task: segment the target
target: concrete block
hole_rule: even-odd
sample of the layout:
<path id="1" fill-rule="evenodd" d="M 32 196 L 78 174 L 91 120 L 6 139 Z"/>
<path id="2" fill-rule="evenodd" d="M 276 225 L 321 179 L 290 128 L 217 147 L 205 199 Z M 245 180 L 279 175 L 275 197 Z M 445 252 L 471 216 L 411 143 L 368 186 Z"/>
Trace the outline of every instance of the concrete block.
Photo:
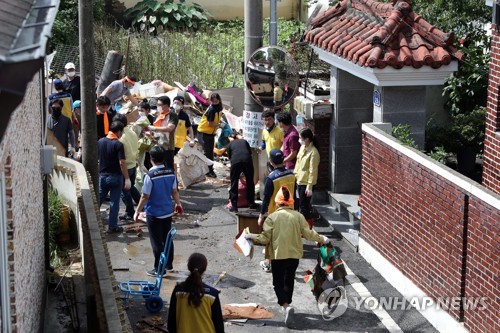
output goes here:
<path id="1" fill-rule="evenodd" d="M 373 121 L 373 111 L 371 107 L 367 107 L 365 108 L 344 108 L 339 111 L 339 117 L 336 123 L 336 127 L 351 127 L 358 126 L 358 122 L 360 124 L 365 123 L 369 123 Z"/>
<path id="2" fill-rule="evenodd" d="M 355 194 L 360 193 L 361 187 L 361 146 L 347 146 L 345 147 L 337 147 L 335 151 L 335 165 L 331 167 L 334 168 L 332 176 L 332 188 L 335 193 L 351 193 Z"/>
<path id="3" fill-rule="evenodd" d="M 345 127 L 336 129 L 336 143 L 335 147 L 357 146 L 361 146 L 362 140 L 362 133 L 360 127 L 354 126 L 356 127 Z"/>
<path id="4" fill-rule="evenodd" d="M 351 89 L 349 90 L 342 90 L 338 92 L 338 96 L 337 107 L 341 110 L 344 108 L 366 108 L 373 109 L 373 90 L 361 89 Z"/>

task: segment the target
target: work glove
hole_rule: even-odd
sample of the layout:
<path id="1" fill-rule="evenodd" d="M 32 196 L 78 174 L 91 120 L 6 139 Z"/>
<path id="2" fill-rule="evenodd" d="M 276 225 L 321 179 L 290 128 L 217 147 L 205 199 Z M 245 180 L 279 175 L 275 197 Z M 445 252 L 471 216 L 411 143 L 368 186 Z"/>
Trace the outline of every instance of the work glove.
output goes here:
<path id="1" fill-rule="evenodd" d="M 322 244 L 329 244 L 330 242 L 329 238 L 323 235 L 322 236 L 323 239 Z"/>
<path id="2" fill-rule="evenodd" d="M 81 161 L 82 154 L 82 150 L 80 149 L 77 153 L 76 157 L 74 158 L 78 161 Z"/>
<path id="3" fill-rule="evenodd" d="M 70 147 L 68 151 L 70 157 L 71 156 L 75 156 L 75 149 L 74 147 Z"/>
<path id="4" fill-rule="evenodd" d="M 194 147 L 195 145 L 195 141 L 193 140 L 191 140 L 189 144 L 190 147 Z"/>
<path id="5" fill-rule="evenodd" d="M 175 209 L 175 213 L 178 215 L 182 215 L 183 213 L 183 208 L 180 204 L 176 204 Z"/>
<path id="6" fill-rule="evenodd" d="M 133 216 L 134 221 L 138 222 L 139 220 L 139 218 L 140 212 L 136 211 L 134 214 L 134 218 Z"/>
<path id="7" fill-rule="evenodd" d="M 313 191 L 311 190 L 306 189 L 305 192 L 306 197 L 312 197 L 313 193 Z"/>
<path id="8" fill-rule="evenodd" d="M 251 233 L 245 234 L 245 239 L 250 240 L 255 239 L 256 237 L 256 235 Z"/>
<path id="9" fill-rule="evenodd" d="M 124 185 L 124 190 L 130 190 L 131 186 L 131 182 L 130 179 L 126 179 Z"/>

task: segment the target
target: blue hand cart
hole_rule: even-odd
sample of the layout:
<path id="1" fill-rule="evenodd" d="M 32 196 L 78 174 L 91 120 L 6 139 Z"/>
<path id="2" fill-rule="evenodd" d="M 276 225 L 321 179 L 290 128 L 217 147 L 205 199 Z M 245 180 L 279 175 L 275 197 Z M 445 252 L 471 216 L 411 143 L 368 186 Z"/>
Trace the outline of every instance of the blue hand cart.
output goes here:
<path id="1" fill-rule="evenodd" d="M 159 264 L 156 272 L 155 283 L 145 280 L 133 280 L 125 282 L 119 282 L 119 287 L 122 293 L 124 293 L 124 305 L 127 310 L 130 297 L 142 297 L 146 299 L 145 304 L 147 310 L 152 313 L 159 313 L 163 307 L 163 300 L 160 295 L 160 291 L 167 262 L 172 246 L 173 239 L 177 232 L 173 226 L 167 236 L 164 249 L 160 256 Z"/>

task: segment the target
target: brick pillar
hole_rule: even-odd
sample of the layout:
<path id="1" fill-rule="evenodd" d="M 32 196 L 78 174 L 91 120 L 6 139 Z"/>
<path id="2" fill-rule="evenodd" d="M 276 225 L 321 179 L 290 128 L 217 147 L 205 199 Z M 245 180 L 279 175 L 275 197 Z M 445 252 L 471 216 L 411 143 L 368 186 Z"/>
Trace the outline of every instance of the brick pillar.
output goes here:
<path id="1" fill-rule="evenodd" d="M 494 25 L 492 27 L 491 55 L 487 107 L 486 128 L 485 132 L 483 174 L 482 181 L 484 186 L 497 193 L 500 194 L 500 114 L 498 110 L 500 106 L 499 95 L 500 71 L 500 34 L 498 26 Z"/>
<path id="2" fill-rule="evenodd" d="M 318 169 L 318 180 L 316 185 L 314 189 L 316 191 L 326 191 L 330 190 L 330 171 L 329 173 L 330 166 L 329 149 L 330 125 L 331 117 L 319 117 L 312 119 L 304 119 L 304 125 L 313 131 L 318 147 L 317 146 L 320 156 L 320 163 Z"/>

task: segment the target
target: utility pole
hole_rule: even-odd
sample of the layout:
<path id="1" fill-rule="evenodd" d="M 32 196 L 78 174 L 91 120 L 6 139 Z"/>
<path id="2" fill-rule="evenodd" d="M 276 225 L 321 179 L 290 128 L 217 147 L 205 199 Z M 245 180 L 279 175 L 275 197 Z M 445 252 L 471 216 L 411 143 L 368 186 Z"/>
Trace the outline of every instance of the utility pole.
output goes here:
<path id="1" fill-rule="evenodd" d="M 79 37 L 80 59 L 81 83 L 81 97 L 82 127 L 81 131 L 82 135 L 82 162 L 85 168 L 90 174 L 96 196 L 98 200 L 98 187 L 99 189 L 98 175 L 97 129 L 95 111 L 95 102 L 96 98 L 95 89 L 94 41 L 93 34 L 93 0 L 79 0 Z"/>
<path id="2" fill-rule="evenodd" d="M 253 53 L 253 52 L 262 46 L 263 42 L 263 10 L 262 1 L 258 0 L 244 0 L 244 17 L 245 39 L 245 66 Z M 244 110 L 261 112 L 263 108 L 253 100 L 247 87 L 245 90 L 245 106 Z"/>
<path id="3" fill-rule="evenodd" d="M 277 0 L 270 0 L 270 24 L 269 28 L 270 28 L 269 40 L 269 44 L 272 45 L 277 45 Z"/>
<path id="4" fill-rule="evenodd" d="M 262 47 L 263 41 L 263 6 L 261 0 L 244 0 L 244 16 L 245 38 L 245 67 L 254 51 Z M 246 111 L 262 113 L 263 108 L 252 99 L 248 88 L 245 84 L 244 111 L 244 117 L 246 112 Z M 260 179 L 263 185 L 264 171 L 260 172 L 259 161 L 266 154 L 258 154 L 254 150 L 253 157 L 253 161 L 255 173 L 254 176 L 254 181 Z M 261 134 L 261 128 L 258 133 Z"/>

